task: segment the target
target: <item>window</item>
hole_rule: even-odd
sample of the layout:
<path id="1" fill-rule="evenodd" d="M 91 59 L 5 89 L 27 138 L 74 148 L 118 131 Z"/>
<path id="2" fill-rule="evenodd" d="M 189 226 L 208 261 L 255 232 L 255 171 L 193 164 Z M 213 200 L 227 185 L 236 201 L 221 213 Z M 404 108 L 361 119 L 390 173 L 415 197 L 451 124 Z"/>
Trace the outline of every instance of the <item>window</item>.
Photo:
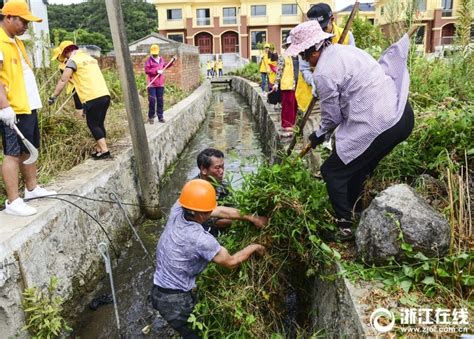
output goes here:
<path id="1" fill-rule="evenodd" d="M 417 0 L 417 10 L 421 12 L 422 12 L 426 11 L 426 0 Z"/>
<path id="2" fill-rule="evenodd" d="M 210 9 L 197 9 L 196 12 L 197 24 L 198 26 L 205 25 L 210 25 Z"/>
<path id="3" fill-rule="evenodd" d="M 284 29 L 281 31 L 282 43 L 282 44 L 287 42 L 286 41 L 286 40 L 290 32 L 290 29 Z"/>
<path id="4" fill-rule="evenodd" d="M 266 16 L 266 5 L 252 5 L 251 8 L 251 16 Z"/>
<path id="5" fill-rule="evenodd" d="M 415 38 L 415 43 L 418 45 L 424 45 L 425 31 L 425 26 L 420 26 L 418 30 L 417 31 Z"/>
<path id="6" fill-rule="evenodd" d="M 251 31 L 251 48 L 252 50 L 256 50 L 258 49 L 257 44 L 266 42 L 266 31 Z"/>
<path id="7" fill-rule="evenodd" d="M 384 8 L 382 5 L 380 8 L 380 14 L 383 15 L 384 15 Z"/>
<path id="8" fill-rule="evenodd" d="M 282 7 L 282 15 L 297 15 L 297 5 L 295 4 L 283 4 Z"/>
<path id="9" fill-rule="evenodd" d="M 184 35 L 182 34 L 168 34 L 167 36 L 168 38 L 177 42 L 184 43 Z"/>
<path id="10" fill-rule="evenodd" d="M 181 20 L 182 18 L 182 9 L 168 9 L 167 12 L 167 20 Z"/>
<path id="11" fill-rule="evenodd" d="M 228 8 L 223 8 L 223 24 L 237 24 L 236 9 L 235 7 L 232 7 Z"/>

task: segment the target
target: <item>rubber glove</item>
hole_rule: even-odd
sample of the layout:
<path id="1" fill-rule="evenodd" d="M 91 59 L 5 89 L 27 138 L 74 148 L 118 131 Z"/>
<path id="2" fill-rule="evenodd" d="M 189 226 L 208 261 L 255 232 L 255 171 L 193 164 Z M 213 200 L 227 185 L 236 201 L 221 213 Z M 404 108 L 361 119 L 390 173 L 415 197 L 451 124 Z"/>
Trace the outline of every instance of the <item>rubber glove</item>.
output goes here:
<path id="1" fill-rule="evenodd" d="M 317 137 L 316 132 L 316 130 L 309 135 L 309 141 L 311 142 L 311 146 L 313 149 L 318 145 L 322 144 L 325 140 L 325 134 L 321 135 L 322 136 Z"/>

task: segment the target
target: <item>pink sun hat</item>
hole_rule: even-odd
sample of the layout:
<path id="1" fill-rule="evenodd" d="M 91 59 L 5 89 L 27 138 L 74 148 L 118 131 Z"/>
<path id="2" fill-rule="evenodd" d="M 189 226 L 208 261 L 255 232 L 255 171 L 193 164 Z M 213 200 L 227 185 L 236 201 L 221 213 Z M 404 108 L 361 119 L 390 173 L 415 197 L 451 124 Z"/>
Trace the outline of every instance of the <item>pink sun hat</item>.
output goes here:
<path id="1" fill-rule="evenodd" d="M 295 56 L 304 51 L 324 40 L 325 40 L 334 36 L 334 34 L 327 33 L 323 31 L 318 21 L 314 20 L 310 20 L 302 23 L 297 26 L 290 31 L 289 37 L 291 41 L 291 44 L 286 51 L 285 54 L 289 56 Z"/>

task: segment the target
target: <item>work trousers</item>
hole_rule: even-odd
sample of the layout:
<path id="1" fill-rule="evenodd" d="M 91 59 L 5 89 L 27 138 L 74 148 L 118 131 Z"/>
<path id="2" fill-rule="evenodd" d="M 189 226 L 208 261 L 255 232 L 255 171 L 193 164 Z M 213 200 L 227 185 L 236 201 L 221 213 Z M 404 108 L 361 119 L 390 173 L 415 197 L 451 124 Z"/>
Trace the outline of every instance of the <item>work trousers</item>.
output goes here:
<path id="1" fill-rule="evenodd" d="M 344 164 L 335 151 L 328 158 L 321 167 L 321 173 L 326 183 L 328 194 L 336 216 L 339 219 L 344 219 L 348 221 L 352 220 L 352 210 L 363 190 L 365 181 L 373 172 L 380 161 L 397 145 L 406 139 L 410 134 L 414 125 L 414 116 L 413 111 L 409 103 L 407 102 L 402 116 L 396 124 L 376 137 L 367 150 L 359 156 L 347 164 Z"/>
<path id="2" fill-rule="evenodd" d="M 266 72 L 262 72 L 261 75 L 261 86 L 262 92 L 267 92 L 268 80 L 268 74 Z"/>
<path id="3" fill-rule="evenodd" d="M 196 331 L 193 330 L 191 326 L 187 321 L 193 310 L 196 303 L 195 297 L 191 291 L 187 292 L 172 292 L 154 285 L 152 291 L 152 302 L 153 306 L 168 323 L 176 331 L 185 339 L 191 339 L 200 338 Z"/>
<path id="4" fill-rule="evenodd" d="M 296 121 L 297 108 L 297 104 L 295 96 L 295 90 L 281 90 L 281 108 L 282 106 L 281 115 L 281 126 L 284 128 L 292 127 L 295 125 Z"/>
<path id="5" fill-rule="evenodd" d="M 149 87 L 148 90 L 148 95 L 149 107 L 148 118 L 152 120 L 155 116 L 155 111 L 157 115 L 159 120 L 163 120 L 163 106 L 164 98 L 163 100 L 164 92 L 164 87 Z"/>
<path id="6" fill-rule="evenodd" d="M 106 115 L 108 108 L 110 104 L 110 96 L 106 95 L 101 97 L 90 100 L 84 103 L 83 106 L 84 112 L 86 116 L 87 125 L 89 128 L 95 140 L 99 140 L 106 137 L 105 122 Z"/>

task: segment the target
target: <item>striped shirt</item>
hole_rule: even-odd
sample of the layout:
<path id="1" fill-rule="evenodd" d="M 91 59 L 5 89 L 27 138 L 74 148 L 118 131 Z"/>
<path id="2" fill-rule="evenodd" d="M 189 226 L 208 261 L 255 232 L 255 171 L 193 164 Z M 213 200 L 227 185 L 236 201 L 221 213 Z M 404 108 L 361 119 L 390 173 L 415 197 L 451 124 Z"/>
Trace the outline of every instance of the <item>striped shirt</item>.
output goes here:
<path id="1" fill-rule="evenodd" d="M 313 77 L 320 100 L 320 105 L 322 113 L 320 125 L 316 135 L 320 136 L 337 128 L 336 133 L 336 152 L 342 161 L 347 164 L 362 154 L 381 133 L 394 126 L 401 118 L 408 97 L 409 81 L 408 71 L 406 66 L 409 46 L 409 39 L 406 35 L 386 50 L 378 62 L 364 51 L 351 46 L 339 45 L 330 45 L 323 50 L 318 61 Z"/>

